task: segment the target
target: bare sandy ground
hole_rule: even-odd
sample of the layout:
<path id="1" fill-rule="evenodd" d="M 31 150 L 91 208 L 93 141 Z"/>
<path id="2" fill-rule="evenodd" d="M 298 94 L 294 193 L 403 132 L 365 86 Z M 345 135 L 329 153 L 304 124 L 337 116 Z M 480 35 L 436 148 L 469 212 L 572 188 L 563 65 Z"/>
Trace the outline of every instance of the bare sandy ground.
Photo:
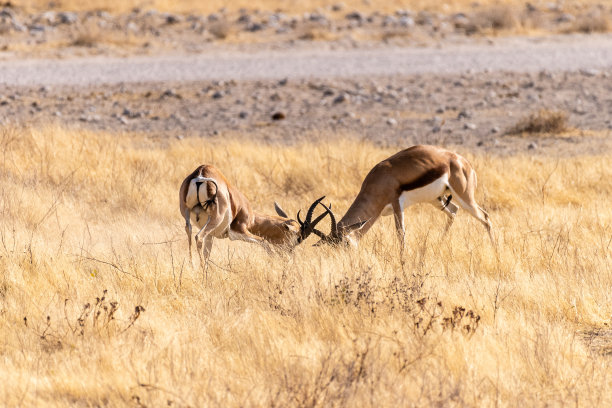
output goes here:
<path id="1" fill-rule="evenodd" d="M 218 51 L 203 55 L 172 55 L 122 58 L 92 57 L 61 60 L 17 60 L 0 62 L 0 83 L 8 85 L 90 85 L 116 83 L 216 80 L 246 80 L 317 77 L 321 78 L 367 76 L 385 76 L 433 73 L 438 74 L 457 74 L 465 72 L 478 72 L 499 71 L 518 72 L 600 70 L 612 69 L 612 34 L 599 35 L 578 35 L 541 38 L 508 38 L 493 40 L 489 43 L 453 44 L 444 45 L 437 48 L 393 48 L 383 47 L 376 49 L 335 50 L 313 48 L 278 52 L 270 51 L 243 53 Z"/>
<path id="2" fill-rule="evenodd" d="M 333 138 L 351 138 L 370 141 L 380 145 L 403 147 L 418 143 L 460 146 L 462 150 L 485 151 L 495 154 L 533 153 L 561 156 L 612 152 L 612 35 L 573 35 L 544 38 L 508 38 L 429 48 L 390 48 L 342 50 L 334 51 L 325 46 L 258 52 L 217 51 L 198 55 L 165 55 L 123 58 L 105 57 L 59 60 L 16 60 L 0 62 L 0 124 L 22 125 L 51 123 L 117 133 L 136 132 L 155 139 L 194 137 L 217 138 L 243 138 L 270 143 L 292 143 Z M 543 108 L 566 112 L 571 130 L 559 135 L 510 135 L 505 132 L 524 117 Z"/>

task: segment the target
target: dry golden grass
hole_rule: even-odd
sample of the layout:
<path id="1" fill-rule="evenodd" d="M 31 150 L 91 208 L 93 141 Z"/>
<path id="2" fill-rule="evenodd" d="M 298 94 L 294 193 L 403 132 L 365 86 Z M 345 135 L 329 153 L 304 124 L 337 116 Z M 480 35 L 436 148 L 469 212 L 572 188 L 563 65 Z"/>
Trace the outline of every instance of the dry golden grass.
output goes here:
<path id="1" fill-rule="evenodd" d="M 70 10 L 104 10 L 115 13 L 128 12 L 137 7 L 144 9 L 156 9 L 161 11 L 185 13 L 192 12 L 210 13 L 218 11 L 223 8 L 231 12 L 244 8 L 248 10 L 279 10 L 291 14 L 299 14 L 319 9 L 330 9 L 334 4 L 342 3 L 346 6 L 340 11 L 341 15 L 348 10 L 391 12 L 402 9 L 448 12 L 465 11 L 472 8 L 474 1 L 470 0 L 448 0 L 441 2 L 426 0 L 345 0 L 341 1 L 333 0 L 234 0 L 230 1 L 222 0 L 182 0 L 178 1 L 162 0 L 150 0 L 145 2 L 137 0 L 59 0 L 54 2 L 59 9 Z M 524 0 L 482 0 L 478 2 L 480 6 L 490 6 L 505 5 L 523 9 L 528 2 Z M 11 3 L 33 10 L 48 10 L 49 0 L 16 0 Z M 602 0 L 568 0 L 563 2 L 564 9 L 569 10 L 590 5 L 602 4 Z M 540 1 L 530 2 L 538 6 L 545 6 L 551 2 Z"/>
<path id="2" fill-rule="evenodd" d="M 499 242 L 499 261 L 481 225 L 462 212 L 446 239 L 440 238 L 445 216 L 428 205 L 408 209 L 406 263 L 401 265 L 391 219 L 383 219 L 367 234 L 358 251 L 311 247 L 312 239 L 289 255 L 269 255 L 259 247 L 239 242 L 215 241 L 207 283 L 198 268 L 189 267 L 177 192 L 181 179 L 201 162 L 214 163 L 252 200 L 254 207 L 271 211 L 274 198 L 292 213 L 324 193 L 339 213 L 347 208 L 368 168 L 394 151 L 364 143 L 336 142 L 291 147 L 188 139 L 154 143 L 143 138 L 48 127 L 37 129 L 0 129 L 0 378 L 0 404 L 8 406 L 379 406 L 542 406 L 547 405 L 612 406 L 611 357 L 583 340 L 595 330 L 609 331 L 612 312 L 612 228 L 610 155 L 570 158 L 469 156 L 479 175 L 478 201 L 490 212 Z"/>

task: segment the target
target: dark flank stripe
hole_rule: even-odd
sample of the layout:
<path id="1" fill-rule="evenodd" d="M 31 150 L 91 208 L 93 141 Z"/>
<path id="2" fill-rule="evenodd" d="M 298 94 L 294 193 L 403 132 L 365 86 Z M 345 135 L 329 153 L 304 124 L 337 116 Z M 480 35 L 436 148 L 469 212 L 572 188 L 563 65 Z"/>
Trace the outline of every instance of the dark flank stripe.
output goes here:
<path id="1" fill-rule="evenodd" d="M 416 179 L 408 183 L 400 185 L 400 193 L 404 191 L 408 191 L 420 188 L 425 186 L 431 183 L 442 176 L 446 173 L 446 166 L 440 166 L 440 167 L 429 170 Z"/>

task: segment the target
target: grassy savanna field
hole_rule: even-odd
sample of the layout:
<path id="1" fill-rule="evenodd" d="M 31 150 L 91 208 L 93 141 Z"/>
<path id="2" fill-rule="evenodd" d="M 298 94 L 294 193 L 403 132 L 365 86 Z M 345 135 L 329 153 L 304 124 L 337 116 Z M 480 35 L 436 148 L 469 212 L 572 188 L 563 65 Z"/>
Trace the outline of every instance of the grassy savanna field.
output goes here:
<path id="1" fill-rule="evenodd" d="M 210 13 L 225 9 L 230 12 L 237 11 L 241 9 L 252 10 L 280 10 L 284 13 L 295 14 L 330 8 L 335 5 L 342 4 L 342 11 L 355 10 L 366 12 L 378 11 L 383 12 L 394 12 L 399 9 L 449 12 L 470 10 L 475 5 L 473 0 L 449 0 L 441 1 L 419 0 L 346 0 L 342 1 L 330 0 L 230 0 L 209 0 L 205 1 L 191 0 L 180 0 L 176 1 L 162 0 L 90 0 L 86 1 L 72 0 L 60 0 L 54 2 L 54 7 L 67 10 L 102 10 L 118 13 L 128 12 L 135 8 L 152 9 L 169 12 L 187 13 L 192 12 Z M 481 0 L 477 4 L 482 7 L 501 5 L 522 8 L 528 3 L 545 6 L 552 3 L 538 0 L 530 2 L 523 0 Z M 565 10 L 571 10 L 580 9 L 584 7 L 605 3 L 601 0 L 569 0 L 561 2 Z M 49 0 L 15 0 L 13 4 L 33 10 L 43 10 L 49 8 Z"/>
<path id="2" fill-rule="evenodd" d="M 558 158 L 521 155 L 502 157 L 459 151 L 471 161 L 480 177 L 476 200 L 489 211 L 496 229 L 498 257 L 480 223 L 461 211 L 448 236 L 442 237 L 445 216 L 431 206 L 421 205 L 408 209 L 405 263 L 400 262 L 391 218 L 380 219 L 356 249 L 313 248 L 314 237 L 290 254 L 271 254 L 252 244 L 215 240 L 207 282 L 199 268 L 189 266 L 182 218 L 178 210 L 178 188 L 182 179 L 200 163 L 213 163 L 250 198 L 255 208 L 272 212 L 274 199 L 292 214 L 325 193 L 339 215 L 348 208 L 369 168 L 404 145 L 391 150 L 349 141 L 289 146 L 195 139 L 152 142 L 136 135 L 115 135 L 53 127 L 1 129 L 0 133 L 0 297 L 0 404 L 8 406 L 426 406 L 545 406 L 610 406 L 612 402 L 610 342 L 600 341 L 610 329 L 612 310 L 612 228 L 610 155 Z"/>

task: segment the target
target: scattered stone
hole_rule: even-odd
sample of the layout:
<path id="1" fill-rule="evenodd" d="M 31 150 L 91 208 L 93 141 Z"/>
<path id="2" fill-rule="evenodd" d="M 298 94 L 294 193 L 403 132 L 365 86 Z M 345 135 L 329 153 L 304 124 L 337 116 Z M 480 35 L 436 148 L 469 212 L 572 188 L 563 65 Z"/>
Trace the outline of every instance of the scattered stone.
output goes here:
<path id="1" fill-rule="evenodd" d="M 464 125 L 464 129 L 471 130 L 475 130 L 477 128 L 476 124 L 472 123 L 465 123 Z"/>
<path id="2" fill-rule="evenodd" d="M 388 118 L 386 121 L 386 122 L 388 125 L 393 127 L 397 125 L 397 120 L 393 118 Z"/>
<path id="3" fill-rule="evenodd" d="M 528 94 L 527 97 L 528 100 L 532 102 L 536 102 L 540 101 L 540 96 L 537 94 Z"/>
<path id="4" fill-rule="evenodd" d="M 142 117 L 142 113 L 140 112 L 133 111 L 127 108 L 124 108 L 122 115 L 131 119 L 138 118 Z"/>
<path id="5" fill-rule="evenodd" d="M 559 23 L 563 23 L 572 22 L 576 20 L 576 17 L 573 15 L 569 13 L 564 13 L 556 19 L 556 22 Z"/>
<path id="6" fill-rule="evenodd" d="M 500 132 L 500 128 L 497 126 L 495 126 L 491 128 L 491 133 L 495 134 Z"/>
<path id="7" fill-rule="evenodd" d="M 432 120 L 428 121 L 433 127 L 432 128 L 432 133 L 436 133 L 440 132 L 443 125 L 445 121 L 441 118 L 439 116 L 435 116 Z"/>
<path id="8" fill-rule="evenodd" d="M 332 5 L 331 10 L 335 12 L 341 11 L 342 10 L 346 7 L 344 3 L 340 2 L 341 3 L 336 3 Z"/>
<path id="9" fill-rule="evenodd" d="M 10 8 L 6 7 L 1 10 L 0 11 L 0 17 L 6 17 L 12 19 L 16 18 L 15 17 L 15 14 L 13 10 Z"/>
<path id="10" fill-rule="evenodd" d="M 346 15 L 345 18 L 348 20 L 358 21 L 360 22 L 364 20 L 364 19 L 363 15 L 359 12 L 357 10 Z"/>
<path id="11" fill-rule="evenodd" d="M 238 118 L 244 119 L 248 117 L 248 112 L 244 111 L 240 111 L 242 112 L 239 112 L 238 116 L 240 117 Z"/>
<path id="12" fill-rule="evenodd" d="M 172 14 L 167 14 L 165 18 L 165 21 L 167 25 L 171 25 L 179 23 L 182 21 L 182 18 L 179 16 Z"/>
<path id="13" fill-rule="evenodd" d="M 343 93 L 334 98 L 333 103 L 336 104 L 343 103 L 349 101 L 349 97 L 347 94 Z"/>
<path id="14" fill-rule="evenodd" d="M 51 25 L 55 25 L 57 16 L 54 11 L 48 11 L 43 13 L 38 17 L 37 22 L 43 23 Z"/>
<path id="15" fill-rule="evenodd" d="M 527 81 L 521 85 L 522 88 L 527 89 L 535 87 L 535 82 L 533 81 Z"/>
<path id="16" fill-rule="evenodd" d="M 223 93 L 219 91 L 217 91 L 213 93 L 212 96 L 213 99 L 221 99 L 223 97 Z"/>
<path id="17" fill-rule="evenodd" d="M 404 17 L 400 17 L 399 22 L 400 26 L 405 27 L 413 27 L 415 24 L 415 22 L 413 18 L 408 16 L 402 16 Z"/>
<path id="18" fill-rule="evenodd" d="M 323 96 L 325 97 L 334 95 L 334 91 L 331 89 L 328 88 L 323 91 Z"/>
<path id="19" fill-rule="evenodd" d="M 280 86 L 284 86 L 287 85 L 288 81 L 288 78 L 284 78 L 280 80 L 279 80 L 277 84 Z"/>
<path id="20" fill-rule="evenodd" d="M 530 150 L 533 150 L 538 148 L 538 145 L 534 142 L 530 142 L 527 147 L 529 151 Z"/>
<path id="21" fill-rule="evenodd" d="M 251 22 L 251 16 L 248 14 L 242 14 L 237 20 L 238 23 L 241 23 L 246 24 Z"/>
<path id="22" fill-rule="evenodd" d="M 77 13 L 73 12 L 59 12 L 57 16 L 59 25 L 60 24 L 64 24 L 69 25 L 76 23 L 78 21 L 78 17 Z"/>
<path id="23" fill-rule="evenodd" d="M 327 18 L 322 14 L 315 12 L 314 12 L 309 15 L 308 20 L 313 22 L 317 22 L 323 24 L 327 23 Z"/>
<path id="24" fill-rule="evenodd" d="M 259 23 L 250 23 L 249 25 L 248 23 L 246 30 L 250 32 L 255 32 L 263 30 L 265 28 L 263 24 Z"/>
<path id="25" fill-rule="evenodd" d="M 455 13 L 451 18 L 451 20 L 454 26 L 459 29 L 464 29 L 470 27 L 472 24 L 471 20 L 463 13 Z"/>
<path id="26" fill-rule="evenodd" d="M 167 90 L 163 92 L 162 97 L 174 97 L 178 99 L 182 99 L 182 97 L 172 89 L 167 89 Z"/>
<path id="27" fill-rule="evenodd" d="M 101 120 L 101 116 L 99 115 L 81 115 L 79 118 L 80 121 L 85 122 L 98 122 Z"/>
<path id="28" fill-rule="evenodd" d="M 599 71 L 595 69 L 581 69 L 580 72 L 583 75 L 589 77 L 593 77 L 598 75 L 599 73 Z"/>
<path id="29" fill-rule="evenodd" d="M 43 25 L 39 24 L 34 24 L 29 26 L 28 25 L 28 30 L 32 33 L 44 33 L 47 29 L 47 27 Z"/>
<path id="30" fill-rule="evenodd" d="M 283 120 L 287 117 L 286 116 L 283 112 L 278 111 L 280 112 L 276 112 L 271 116 L 272 120 L 276 121 Z"/>
<path id="31" fill-rule="evenodd" d="M 433 17 L 431 13 L 426 11 L 420 11 L 417 15 L 416 19 L 416 23 L 420 25 L 429 26 L 433 25 L 434 21 Z"/>
<path id="32" fill-rule="evenodd" d="M 461 110 L 458 115 L 457 118 L 459 120 L 465 118 L 465 119 L 469 119 L 472 117 L 472 113 L 470 111 L 466 110 Z"/>
<path id="33" fill-rule="evenodd" d="M 385 17 L 383 20 L 382 25 L 383 27 L 392 26 L 396 24 L 397 23 L 397 19 L 393 16 L 385 16 Z"/>

